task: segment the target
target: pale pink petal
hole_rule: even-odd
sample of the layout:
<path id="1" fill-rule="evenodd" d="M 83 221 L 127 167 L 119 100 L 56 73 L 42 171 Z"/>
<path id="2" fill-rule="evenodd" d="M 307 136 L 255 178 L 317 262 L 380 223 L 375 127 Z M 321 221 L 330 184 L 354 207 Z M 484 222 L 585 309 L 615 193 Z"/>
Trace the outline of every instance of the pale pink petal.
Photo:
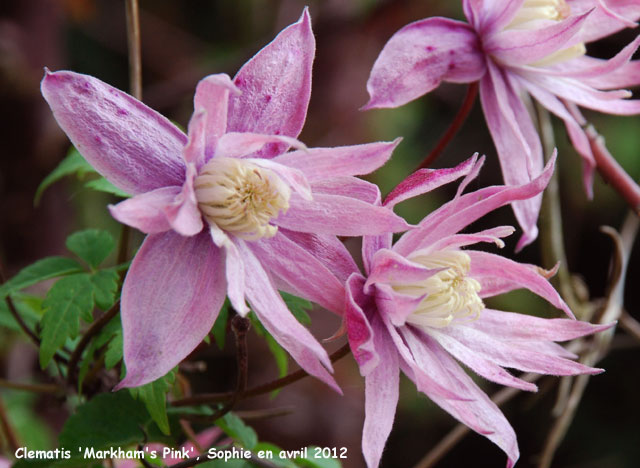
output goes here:
<path id="1" fill-rule="evenodd" d="M 499 29 L 508 24 L 523 4 L 524 0 L 463 0 L 463 9 L 466 17 L 476 30 L 482 33 L 483 35 Z"/>
<path id="2" fill-rule="evenodd" d="M 297 137 L 304 125 L 311 89 L 311 72 L 315 51 L 315 41 L 311 28 L 311 23 L 307 8 L 298 21 L 285 29 L 270 43 L 266 46 L 244 65 L 234 78 L 234 83 L 242 92 L 242 96 L 230 98 L 227 131 L 232 132 L 253 132 L 265 134 Z M 259 153 L 259 157 L 273 157 L 286 151 L 287 144 L 270 144 Z"/>
<path id="3" fill-rule="evenodd" d="M 594 88 L 603 90 L 625 88 L 637 86 L 640 84 L 640 59 L 626 63 L 619 68 L 605 75 L 591 78 L 580 79 L 583 83 Z M 600 60 L 590 57 L 583 57 L 581 58 L 591 62 Z"/>
<path id="4" fill-rule="evenodd" d="M 431 269 L 417 263 L 411 261 L 391 250 L 387 249 L 381 249 L 374 254 L 365 286 L 365 290 L 372 284 L 381 282 L 391 284 L 400 284 L 425 280 L 441 271 L 440 269 Z"/>
<path id="5" fill-rule="evenodd" d="M 288 309 L 282 298 L 273 285 L 269 276 L 260 262 L 244 242 L 238 245 L 245 267 L 246 279 L 246 294 L 253 310 L 267 330 L 304 370 L 323 381 L 339 393 L 342 393 L 335 381 L 327 370 L 332 371 L 331 363 L 325 350 L 304 326 L 299 323 Z"/>
<path id="6" fill-rule="evenodd" d="M 41 85 L 41 91 L 49 104 L 58 123 L 78 150 L 96 170 L 116 186 L 128 193 L 136 195 L 166 186 L 182 185 L 184 178 L 184 164 L 181 158 L 182 149 L 187 142 L 186 136 L 166 118 L 127 94 L 93 77 L 66 71 L 52 73 L 47 71 Z"/>
<path id="7" fill-rule="evenodd" d="M 489 334 L 498 332 L 502 340 L 530 340 L 567 341 L 608 329 L 614 324 L 597 325 L 582 321 L 567 319 L 548 319 L 517 313 L 506 312 L 489 309 L 484 309 L 477 320 L 473 322 L 473 328 Z"/>
<path id="8" fill-rule="evenodd" d="M 126 378 L 115 388 L 133 387 L 145 384 L 163 376 L 194 350 L 209 332 L 225 299 L 226 287 L 222 257 L 220 251 L 212 242 L 207 233 L 187 238 L 170 231 L 165 233 L 149 235 L 135 257 L 125 279 L 122 295 L 121 310 L 124 347 L 124 360 L 127 370 Z"/>
<path id="9" fill-rule="evenodd" d="M 365 279 L 357 273 L 353 273 L 348 279 L 346 285 L 346 294 L 344 318 L 349 344 L 355 360 L 358 363 L 361 375 L 366 376 L 379 364 L 380 357 L 374 345 L 373 338 L 373 331 L 364 309 L 376 313 L 371 309 L 375 307 L 371 297 L 363 293 L 364 283 Z"/>
<path id="10" fill-rule="evenodd" d="M 502 279 L 512 283 L 514 287 L 519 284 L 521 288 L 526 288 L 545 299 L 557 308 L 562 310 L 570 317 L 575 318 L 567 305 L 546 278 L 539 273 L 535 272 L 531 266 L 521 264 L 507 258 L 485 252 L 466 250 L 467 255 L 471 258 L 471 268 L 469 273 L 470 277 L 474 278 L 482 285 L 486 278 L 490 282 L 492 278 Z"/>
<path id="11" fill-rule="evenodd" d="M 376 235 L 389 232 L 398 232 L 406 230 L 410 227 L 405 221 L 390 210 L 380 206 L 374 206 L 357 199 L 338 195 L 322 194 L 315 194 L 312 201 L 305 200 L 295 194 L 291 194 L 289 211 L 274 219 L 274 224 L 283 227 L 297 231 L 344 236 Z"/>
<path id="12" fill-rule="evenodd" d="M 121 202 L 116 205 L 109 205 L 108 207 L 111 214 L 115 219 L 122 223 L 133 227 L 147 234 L 164 232 L 172 228 L 171 227 L 165 213 L 165 208 L 172 203 L 181 190 L 179 186 L 173 186 L 169 187 L 165 187 L 141 194 Z"/>
<path id="13" fill-rule="evenodd" d="M 386 442 L 392 428 L 399 395 L 399 366 L 397 352 L 383 325 L 377 319 L 372 322 L 374 345 L 380 358 L 378 365 L 369 373 L 365 377 L 365 417 L 362 441 L 362 449 L 368 468 L 377 468 Z"/>
<path id="14" fill-rule="evenodd" d="M 277 233 L 273 238 L 264 238 L 255 242 L 250 242 L 248 246 L 260 260 L 263 266 L 269 271 L 291 285 L 301 296 L 316 303 L 325 308 L 338 314 L 342 314 L 345 294 L 343 283 L 319 260 L 302 247 L 281 233 Z"/>
<path id="15" fill-rule="evenodd" d="M 188 163 L 184 184 L 181 191 L 172 203 L 165 208 L 166 217 L 173 230 L 184 236 L 192 236 L 201 232 L 204 227 L 201 213 L 199 209 L 194 189 L 194 182 L 196 175 L 196 170 L 193 163 Z"/>
<path id="16" fill-rule="evenodd" d="M 308 181 L 303 172 L 297 169 L 263 158 L 259 159 L 247 158 L 246 161 L 270 170 L 277 174 L 291 189 L 299 194 L 303 199 L 312 200 L 312 191 Z"/>
<path id="17" fill-rule="evenodd" d="M 401 137 L 391 142 L 380 142 L 358 145 L 327 148 L 313 148 L 306 150 L 289 152 L 276 157 L 274 161 L 303 171 L 310 182 L 342 176 L 351 176 L 368 174 L 379 168 L 387 162 L 396 146 L 400 143 Z"/>
<path id="18" fill-rule="evenodd" d="M 392 287 L 387 284 L 375 283 L 375 301 L 378 309 L 378 313 L 383 315 L 389 319 L 390 323 L 397 327 L 405 325 L 407 319 L 416 309 L 425 298 L 427 294 L 419 296 L 411 296 L 395 292 Z"/>
<path id="19" fill-rule="evenodd" d="M 224 74 L 217 74 L 205 77 L 198 83 L 194 97 L 194 113 L 201 109 L 206 110 L 206 119 L 205 132 L 206 136 L 205 147 L 205 156 L 207 160 L 212 157 L 218 140 L 226 131 L 227 123 L 228 102 L 230 93 L 237 95 L 242 93 L 233 83 L 228 75 Z"/>
<path id="20" fill-rule="evenodd" d="M 632 23 L 640 18 L 640 4 L 635 0 L 567 0 L 573 14 L 577 14 L 587 11 L 595 6 L 599 7 L 590 15 L 588 20 L 576 39 L 582 42 L 591 42 L 610 35 L 627 27 L 630 27 Z"/>
<path id="21" fill-rule="evenodd" d="M 468 175 L 477 164 L 483 163 L 478 161 L 477 153 L 454 168 L 440 169 L 421 169 L 414 172 L 397 185 L 387 196 L 384 201 L 384 205 L 390 208 L 403 201 L 428 192 L 456 180 L 461 177 Z"/>
<path id="22" fill-rule="evenodd" d="M 365 272 L 368 274 L 371 268 L 372 258 L 377 251 L 381 249 L 391 249 L 393 236 L 390 232 L 379 236 L 364 236 L 362 240 L 362 256 Z"/>
<path id="23" fill-rule="evenodd" d="M 506 29 L 483 40 L 484 51 L 493 56 L 501 63 L 511 66 L 523 65 L 539 61 L 555 52 L 566 48 L 568 42 L 581 30 L 591 11 L 578 15 L 574 15 L 562 21 L 552 23 L 551 25 L 534 29 Z"/>
<path id="24" fill-rule="evenodd" d="M 188 125 L 188 141 L 182 152 L 184 161 L 188 164 L 193 164 L 200 169 L 205 160 L 205 146 L 207 115 L 206 111 L 203 109 L 196 109 L 191 118 Z"/>
<path id="25" fill-rule="evenodd" d="M 241 239 L 228 236 L 225 232 L 215 225 L 210 225 L 210 234 L 214 244 L 224 250 L 225 256 L 225 270 L 227 282 L 227 293 L 230 302 L 236 312 L 244 317 L 249 313 L 249 309 L 246 304 L 245 300 L 246 288 L 246 271 L 245 262 L 239 248 L 245 242 Z"/>
<path id="26" fill-rule="evenodd" d="M 367 85 L 370 99 L 365 108 L 397 107 L 415 99 L 433 90 L 443 81 L 462 83 L 477 81 L 485 72 L 484 56 L 476 32 L 466 23 L 438 17 L 434 17 L 414 22 L 400 29 L 386 44 L 373 66 Z"/>
<path id="27" fill-rule="evenodd" d="M 215 150 L 215 157 L 223 157 L 238 158 L 250 155 L 256 156 L 254 154 L 267 146 L 272 146 L 276 144 L 286 144 L 287 147 L 292 146 L 296 148 L 305 148 L 304 144 L 293 138 L 287 136 L 263 134 L 247 132 L 228 132 L 218 139 L 217 146 Z"/>
<path id="28" fill-rule="evenodd" d="M 443 238 L 437 241 L 427 248 L 430 251 L 437 251 L 445 249 L 459 248 L 462 247 L 475 244 L 480 242 L 493 243 L 500 248 L 503 248 L 505 244 L 502 240 L 503 237 L 510 236 L 516 230 L 511 226 L 501 226 L 499 227 L 493 228 L 473 234 L 458 234 Z"/>
<path id="29" fill-rule="evenodd" d="M 417 336 L 414 331 L 408 330 L 403 335 L 406 339 L 421 367 L 427 369 L 439 381 L 448 383 L 456 392 L 466 396 L 469 400 L 449 400 L 427 393 L 431 399 L 457 419 L 486 437 L 500 447 L 507 455 L 509 459 L 508 466 L 512 466 L 520 456 L 514 431 L 500 410 L 458 365 L 451 356 L 429 337 L 423 334 Z"/>
<path id="30" fill-rule="evenodd" d="M 357 199 L 370 204 L 376 205 L 380 205 L 381 197 L 380 190 L 378 186 L 372 183 L 356 177 L 345 176 L 341 176 L 314 182 L 311 185 L 312 193 L 339 195 Z"/>

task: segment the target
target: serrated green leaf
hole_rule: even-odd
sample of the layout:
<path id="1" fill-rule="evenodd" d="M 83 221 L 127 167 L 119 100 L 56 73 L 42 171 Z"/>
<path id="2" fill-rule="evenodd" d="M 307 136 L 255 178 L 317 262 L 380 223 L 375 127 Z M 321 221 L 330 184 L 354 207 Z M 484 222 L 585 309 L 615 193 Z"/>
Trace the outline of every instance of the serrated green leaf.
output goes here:
<path id="1" fill-rule="evenodd" d="M 304 325 L 311 325 L 311 319 L 306 311 L 312 309 L 312 303 L 307 300 L 285 292 L 279 291 L 285 303 L 296 319 Z"/>
<path id="2" fill-rule="evenodd" d="M 123 198 L 130 198 L 131 195 L 118 188 L 106 179 L 104 177 L 100 177 L 100 178 L 89 181 L 85 183 L 85 187 L 89 188 L 96 191 L 108 193 Z"/>
<path id="3" fill-rule="evenodd" d="M 225 347 L 226 337 L 227 324 L 229 316 L 229 303 L 228 299 L 226 299 L 213 326 L 212 331 L 214 338 L 219 349 L 221 350 Z"/>
<path id="4" fill-rule="evenodd" d="M 0 299 L 2 299 L 8 294 L 15 292 L 39 282 L 53 278 L 81 272 L 83 271 L 82 266 L 74 260 L 69 258 L 55 256 L 57 257 L 48 257 L 40 260 L 24 268 L 8 281 L 0 287 Z"/>
<path id="5" fill-rule="evenodd" d="M 90 172 L 96 172 L 93 168 L 74 147 L 71 147 L 65 158 L 59 164 L 41 183 L 37 189 L 34 199 L 34 204 L 38 205 L 43 192 L 51 185 L 65 176 L 73 174 L 77 174 L 80 176 Z"/>
<path id="6" fill-rule="evenodd" d="M 107 310 L 115 303 L 119 277 L 118 273 L 112 269 L 107 270 L 101 270 L 91 275 L 91 281 L 94 287 L 94 296 L 96 304 L 101 310 Z"/>
<path id="7" fill-rule="evenodd" d="M 106 231 L 95 229 L 88 229 L 83 231 L 77 232 L 69 236 L 66 241 L 66 245 L 69 250 L 77 255 L 88 263 L 91 267 L 96 268 L 102 263 L 115 247 L 115 241 L 111 235 Z"/>
<path id="8" fill-rule="evenodd" d="M 216 420 L 215 424 L 223 430 L 226 434 L 243 447 L 248 450 L 252 450 L 258 442 L 257 434 L 255 432 L 251 427 L 247 425 L 237 416 L 233 413 L 229 412 L 222 417 Z"/>
<path id="9" fill-rule="evenodd" d="M 296 464 L 302 467 L 311 468 L 341 468 L 341 464 L 338 459 L 334 458 L 321 458 L 323 457 L 315 458 L 315 446 L 309 446 L 308 449 L 307 457 L 303 458 L 296 458 L 295 460 Z M 338 448 L 337 450 L 338 452 L 342 449 Z"/>
<path id="10" fill-rule="evenodd" d="M 45 312 L 41 322 L 42 331 L 41 336 L 42 340 L 39 354 L 41 367 L 45 368 L 57 350 L 63 346 L 68 338 L 76 338 L 79 331 L 79 321 L 81 317 L 87 322 L 92 321 L 93 299 L 93 286 L 87 274 L 78 274 L 63 278 L 55 283 L 48 293 L 43 303 Z"/>
<path id="11" fill-rule="evenodd" d="M 149 413 L 160 429 L 166 435 L 170 435 L 170 430 L 166 407 L 166 395 L 175 380 L 176 370 L 175 368 L 164 376 L 154 381 L 142 386 L 129 389 L 133 397 L 143 402 Z"/>

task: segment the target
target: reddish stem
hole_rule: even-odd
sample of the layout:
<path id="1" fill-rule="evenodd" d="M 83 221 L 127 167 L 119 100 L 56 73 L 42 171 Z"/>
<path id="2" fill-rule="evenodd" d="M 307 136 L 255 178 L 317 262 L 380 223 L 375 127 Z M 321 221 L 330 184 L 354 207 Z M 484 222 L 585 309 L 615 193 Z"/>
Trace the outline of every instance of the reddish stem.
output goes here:
<path id="1" fill-rule="evenodd" d="M 467 93 L 461 107 L 449 127 L 436 146 L 422 162 L 417 169 L 427 168 L 433 163 L 446 147 L 453 138 L 467 118 L 475 102 L 478 92 L 479 87 L 478 82 L 473 82 L 468 85 Z"/>

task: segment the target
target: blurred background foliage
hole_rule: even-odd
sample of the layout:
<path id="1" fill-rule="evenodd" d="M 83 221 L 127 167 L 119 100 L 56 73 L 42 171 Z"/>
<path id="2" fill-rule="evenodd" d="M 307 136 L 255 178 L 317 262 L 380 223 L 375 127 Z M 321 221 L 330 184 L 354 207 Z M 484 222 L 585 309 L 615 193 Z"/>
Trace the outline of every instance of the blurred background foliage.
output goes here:
<path id="1" fill-rule="evenodd" d="M 417 166 L 449 125 L 465 95 L 465 86 L 445 84 L 424 98 L 398 109 L 359 112 L 368 99 L 365 86 L 370 68 L 383 45 L 396 30 L 414 20 L 439 15 L 462 19 L 460 2 L 412 0 L 140 0 L 144 102 L 185 127 L 192 112 L 192 95 L 197 81 L 207 74 L 224 72 L 233 75 L 242 64 L 309 6 L 317 42 L 313 89 L 306 126 L 300 138 L 309 146 L 333 146 L 405 138 L 388 164 L 370 177 L 386 193 Z M 87 190 L 80 181 L 69 178 L 47 190 L 38 206 L 33 203 L 36 187 L 67 153 L 70 142 L 57 126 L 38 89 L 44 66 L 90 74 L 122 89 L 129 89 L 123 0 L 5 0 L 0 5 L 0 258 L 9 277 L 26 265 L 46 255 L 63 254 L 65 237 L 79 228 L 94 227 L 110 230 L 116 237 L 119 229 L 104 207 L 116 198 Z M 578 415 L 556 457 L 555 466 L 633 468 L 640 459 L 640 410 L 636 390 L 640 385 L 638 345 L 619 332 L 614 350 L 601 364 L 608 372 L 591 380 Z M 284 389 L 274 400 L 264 397 L 241 403 L 240 410 L 285 406 L 293 408 L 293 413 L 275 419 L 251 422 L 262 439 L 275 442 L 288 450 L 313 445 L 349 448 L 344 467 L 363 467 L 360 444 L 363 415 L 363 382 L 351 357 L 335 364 L 337 379 L 346 393 L 342 398 L 311 378 Z M 581 184 L 580 160 L 556 120 L 565 240 L 570 270 L 583 280 L 592 299 L 604 295 L 612 249 L 610 241 L 599 230 L 600 225 L 619 227 L 627 210 L 620 198 L 596 176 L 594 201 L 587 200 Z M 381 464 L 387 467 L 413 466 L 456 422 L 404 380 L 397 419 Z M 69 410 L 61 400 L 2 390 L 2 395 L 21 441 L 31 449 L 52 447 Z M 504 409 L 517 432 L 523 457 L 518 466 L 533 466 L 550 427 L 557 379 L 545 378 L 537 395 L 520 395 Z M 451 167 L 477 152 L 488 155 L 485 168 L 470 190 L 502 182 L 495 152 L 478 102 L 468 121 L 433 167 Z M 606 139 L 611 152 L 637 181 L 640 177 L 640 120 L 636 117 L 615 117 L 586 113 Z M 194 390 L 212 392 L 231 388 L 236 370 L 232 342 L 221 352 L 214 346 L 198 349 L 192 357 L 207 364 L 206 371 L 188 375 Z M 3 378 L 38 381 L 37 351 L 8 329 L 0 329 L 0 371 Z M 438 466 L 503 466 L 504 454 L 484 438 L 471 433 Z M 277 369 L 262 340 L 252 335 L 250 354 L 250 385 L 266 381 L 277 375 Z M 400 206 L 397 211 L 414 223 L 456 193 L 454 185 Z M 490 304 L 494 307 L 546 316 L 557 313 L 531 294 L 516 292 Z M 630 313 L 640 320 L 640 251 L 637 241 L 628 272 L 625 306 Z M 588 47 L 591 55 L 610 58 L 638 33 L 628 30 Z M 331 336 L 340 325 L 339 319 L 317 309 L 312 314 L 312 331 L 320 338 Z M 541 263 L 538 243 L 514 255 L 517 232 L 502 253 L 523 262 Z M 504 208 L 475 224 L 477 229 L 516 222 L 511 211 Z M 480 382 L 490 394 L 498 389 L 492 384 Z M 349 239 L 348 245 L 357 254 L 358 243 Z M 328 344 L 330 352 L 343 342 Z"/>

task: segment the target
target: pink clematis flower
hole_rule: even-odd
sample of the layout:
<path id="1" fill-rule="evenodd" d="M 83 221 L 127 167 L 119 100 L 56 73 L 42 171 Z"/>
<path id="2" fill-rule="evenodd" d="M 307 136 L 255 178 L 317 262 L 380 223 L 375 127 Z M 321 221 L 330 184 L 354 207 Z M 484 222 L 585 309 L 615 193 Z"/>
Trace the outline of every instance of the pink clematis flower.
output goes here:
<path id="1" fill-rule="evenodd" d="M 371 98 L 365 108 L 383 108 L 400 106 L 431 91 L 443 81 L 458 83 L 480 82 L 480 96 L 486 120 L 497 150 L 506 185 L 519 185 L 529 182 L 542 171 L 543 159 L 541 143 L 527 106 L 531 96 L 564 121 L 569 137 L 584 162 L 583 179 L 588 195 L 592 197 L 592 184 L 595 161 L 588 139 L 581 126 L 584 122 L 577 106 L 612 114 L 627 115 L 640 113 L 640 100 L 624 100 L 631 96 L 630 92 L 613 88 L 640 85 L 640 62 L 629 62 L 640 43 L 640 36 L 609 61 L 585 56 L 585 44 L 611 34 L 625 27 L 636 26 L 634 22 L 640 15 L 640 2 L 633 0 L 463 0 L 464 13 L 469 23 L 438 17 L 417 21 L 402 28 L 388 41 L 374 65 L 367 86 Z M 524 233 L 517 247 L 521 248 L 536 239 L 541 195 L 513 203 L 513 209 Z"/>
<path id="2" fill-rule="evenodd" d="M 493 186 L 462 195 L 463 190 L 477 174 L 483 162 L 474 157 L 452 169 L 418 171 L 403 182 L 386 198 L 385 205 L 390 208 L 406 199 L 464 177 L 455 198 L 427 216 L 416 228 L 406 233 L 392 246 L 391 236 L 364 237 L 363 254 L 366 276 L 355 273 L 349 276 L 344 320 L 351 349 L 365 379 L 365 417 L 362 446 L 368 468 L 377 468 L 387 438 L 391 430 L 398 398 L 399 370 L 403 371 L 427 396 L 461 422 L 488 438 L 506 452 L 511 467 L 518 458 L 519 452 L 514 431 L 499 409 L 462 369 L 457 360 L 487 380 L 525 390 L 536 391 L 536 386 L 509 374 L 504 367 L 545 374 L 568 375 L 601 372 L 568 359 L 575 356 L 554 342 L 568 340 L 609 328 L 569 319 L 545 319 L 486 308 L 482 299 L 520 288 L 528 288 L 573 318 L 568 307 L 536 266 L 518 263 L 498 255 L 465 248 L 477 243 L 488 242 L 503 246 L 502 238 L 514 232 L 511 226 L 502 226 L 476 233 L 460 234 L 460 230 L 492 210 L 510 203 L 535 196 L 545 188 L 553 170 L 552 161 L 536 179 L 519 186 Z"/>
<path id="3" fill-rule="evenodd" d="M 303 126 L 309 101 L 315 44 L 309 16 L 306 9 L 299 21 L 283 31 L 244 66 L 233 80 L 223 74 L 208 76 L 198 83 L 187 136 L 161 115 L 126 94 L 94 78 L 70 72 L 46 73 L 41 89 L 58 122 L 84 157 L 110 182 L 135 196 L 110 208 L 113 217 L 148 234 L 131 265 L 123 286 L 121 309 L 127 375 L 117 388 L 138 386 L 159 378 L 185 358 L 208 335 L 227 294 L 234 309 L 241 315 L 248 314 L 247 300 L 265 327 L 305 370 L 337 389 L 326 351 L 289 311 L 275 287 L 294 292 L 338 313 L 343 308 L 344 280 L 356 267 L 337 237 L 400 231 L 408 227 L 405 221 L 380 206 L 378 187 L 353 176 L 370 172 L 385 163 L 398 142 L 343 147 L 307 149 L 295 139 Z"/>

